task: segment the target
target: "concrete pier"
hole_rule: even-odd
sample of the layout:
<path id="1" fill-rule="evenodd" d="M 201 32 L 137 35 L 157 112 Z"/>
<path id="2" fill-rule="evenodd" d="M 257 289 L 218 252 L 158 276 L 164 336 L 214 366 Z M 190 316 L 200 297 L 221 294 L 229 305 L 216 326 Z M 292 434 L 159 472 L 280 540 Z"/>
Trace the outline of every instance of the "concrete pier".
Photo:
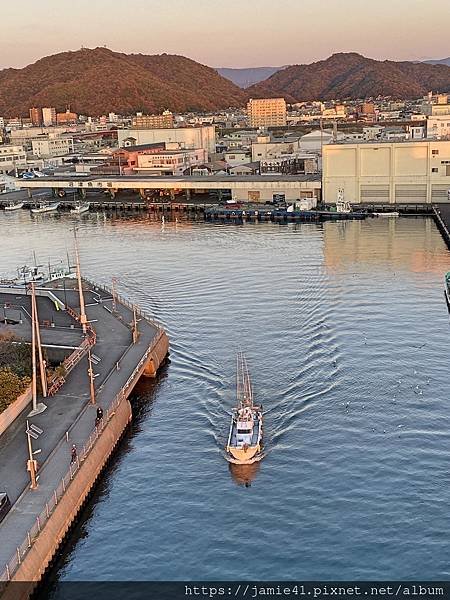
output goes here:
<path id="1" fill-rule="evenodd" d="M 48 406 L 45 412 L 31 418 L 27 416 L 32 406 L 27 407 L 0 437 L 0 491 L 7 491 L 13 505 L 9 513 L 0 525 L 0 595 L 2 599 L 27 598 L 43 575 L 132 417 L 128 396 L 141 376 L 154 376 L 168 353 L 168 339 L 163 329 L 124 299 L 117 296 L 114 301 L 110 291 L 83 280 L 87 317 L 95 333 L 84 337 L 80 326 L 78 290 L 74 289 L 73 280 L 55 282 L 37 290 L 37 303 L 43 343 L 48 352 L 59 352 L 66 357 L 67 372 L 56 387 L 53 395 L 41 400 Z M 23 287 L 15 289 L 1 288 L 0 306 L 23 316 L 21 325 L 12 318 L 8 329 L 27 340 L 31 329 L 29 310 L 30 299 Z M 27 454 L 26 419 L 44 431 L 38 440 L 33 441 L 33 450 L 42 449 L 36 457 L 39 463 L 37 490 L 29 489 L 30 478 L 26 468 Z M 95 342 L 91 349 L 94 361 L 96 404 L 91 403 L 86 339 L 92 340 L 94 334 Z M 103 420 L 96 426 L 95 422 L 97 406 L 103 407 Z M 71 464 L 71 444 L 77 444 L 77 459 Z M 134 314 L 138 321 L 138 336 L 133 335 Z M 19 587 L 13 582 L 24 582 Z"/>

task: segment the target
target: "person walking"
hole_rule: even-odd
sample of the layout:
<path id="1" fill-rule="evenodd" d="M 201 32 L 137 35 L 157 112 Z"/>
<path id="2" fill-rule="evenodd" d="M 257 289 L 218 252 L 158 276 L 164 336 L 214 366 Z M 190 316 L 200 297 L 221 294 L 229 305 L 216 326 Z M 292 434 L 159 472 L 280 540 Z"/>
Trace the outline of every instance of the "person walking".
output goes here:
<path id="1" fill-rule="evenodd" d="M 73 464 L 77 459 L 77 449 L 75 444 L 73 444 L 71 450 L 71 464 Z"/>

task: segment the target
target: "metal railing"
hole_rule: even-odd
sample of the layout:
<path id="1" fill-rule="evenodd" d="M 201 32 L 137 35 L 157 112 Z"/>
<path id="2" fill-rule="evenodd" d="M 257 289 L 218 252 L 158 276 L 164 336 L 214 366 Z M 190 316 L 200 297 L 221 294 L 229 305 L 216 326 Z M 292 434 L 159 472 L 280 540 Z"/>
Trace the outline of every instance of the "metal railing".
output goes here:
<path id="1" fill-rule="evenodd" d="M 159 340 L 162 332 L 161 328 L 160 335 L 156 336 L 151 345 L 146 351 L 118 394 L 115 397 L 111 405 L 105 412 L 104 416 L 99 425 L 93 431 L 84 445 L 75 462 L 70 465 L 69 469 L 45 504 L 45 506 L 41 512 L 36 518 L 35 522 L 32 527 L 28 530 L 24 539 L 6 564 L 4 570 L 0 574 L 0 583 L 10 581 L 36 540 L 72 481 L 75 475 L 90 452 L 109 421 L 113 416 L 117 407 L 127 396 L 127 390 L 132 384 Z M 66 434 L 60 441 L 58 446 L 65 441 L 67 441 Z M 82 414 L 89 408 L 85 408 Z"/>

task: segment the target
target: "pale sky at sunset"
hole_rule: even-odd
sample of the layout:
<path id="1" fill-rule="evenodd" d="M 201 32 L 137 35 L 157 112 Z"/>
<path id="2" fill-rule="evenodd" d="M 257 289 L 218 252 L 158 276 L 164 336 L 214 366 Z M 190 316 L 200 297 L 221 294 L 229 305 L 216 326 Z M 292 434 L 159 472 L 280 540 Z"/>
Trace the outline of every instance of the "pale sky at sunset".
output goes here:
<path id="1" fill-rule="evenodd" d="M 119 0 L 21 0 L 18 2 L 1 2 L 0 67 L 22 67 L 44 56 L 66 50 L 77 50 L 82 46 L 93 47 L 103 45 L 117 51 L 151 54 L 168 53 L 181 54 L 208 65 L 235 67 L 270 66 L 310 62 L 325 58 L 334 52 L 355 51 L 372 58 L 381 59 L 415 60 L 448 57 L 450 53 L 449 33 L 450 15 L 450 0 L 133 0 L 129 2 Z"/>

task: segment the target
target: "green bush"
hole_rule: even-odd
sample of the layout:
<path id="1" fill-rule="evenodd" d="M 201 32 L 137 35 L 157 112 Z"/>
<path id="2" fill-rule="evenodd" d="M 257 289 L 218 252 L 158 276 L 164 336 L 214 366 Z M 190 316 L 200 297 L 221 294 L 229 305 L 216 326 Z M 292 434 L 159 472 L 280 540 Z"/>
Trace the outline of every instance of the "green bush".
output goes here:
<path id="1" fill-rule="evenodd" d="M 4 411 L 10 404 L 16 400 L 19 395 L 23 393 L 30 383 L 30 379 L 27 377 L 20 377 L 9 368 L 3 367 L 0 370 L 0 412 Z"/>

